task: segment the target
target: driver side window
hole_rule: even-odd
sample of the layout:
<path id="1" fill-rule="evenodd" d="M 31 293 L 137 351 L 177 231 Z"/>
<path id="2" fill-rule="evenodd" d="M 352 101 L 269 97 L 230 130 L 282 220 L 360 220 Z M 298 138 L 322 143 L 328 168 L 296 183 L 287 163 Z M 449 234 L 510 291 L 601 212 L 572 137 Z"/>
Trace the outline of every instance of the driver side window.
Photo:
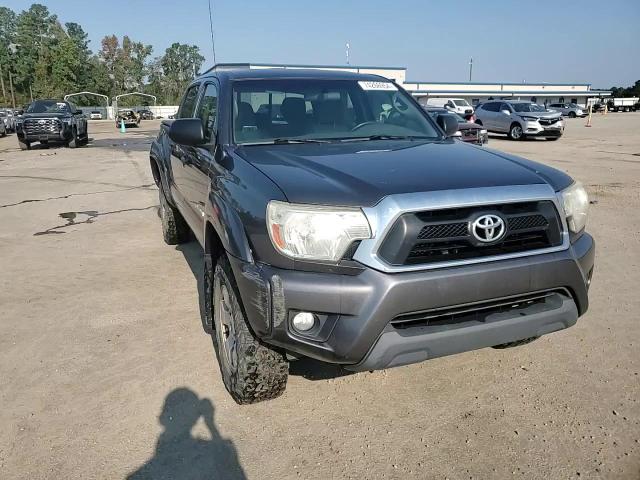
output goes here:
<path id="1" fill-rule="evenodd" d="M 195 106 L 197 98 L 199 87 L 199 83 L 190 87 L 185 94 L 183 101 L 180 107 L 179 112 L 176 118 L 193 118 Z"/>
<path id="2" fill-rule="evenodd" d="M 218 90 L 216 84 L 210 83 L 206 87 L 199 106 L 197 115 L 202 121 L 206 142 L 209 142 L 213 137 L 217 128 L 217 110 Z"/>

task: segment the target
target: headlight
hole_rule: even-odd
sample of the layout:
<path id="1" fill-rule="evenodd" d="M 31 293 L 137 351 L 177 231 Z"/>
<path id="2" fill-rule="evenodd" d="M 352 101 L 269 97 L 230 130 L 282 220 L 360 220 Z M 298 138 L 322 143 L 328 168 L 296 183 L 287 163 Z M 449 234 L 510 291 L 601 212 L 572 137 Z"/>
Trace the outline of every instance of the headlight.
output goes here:
<path id="1" fill-rule="evenodd" d="M 481 129 L 480 132 L 480 134 L 484 135 L 488 133 L 489 132 L 485 129 Z"/>
<path id="2" fill-rule="evenodd" d="M 537 121 L 538 119 L 539 118 L 535 117 L 522 116 L 522 118 L 526 121 Z"/>
<path id="3" fill-rule="evenodd" d="M 371 231 L 367 220 L 363 212 L 357 208 L 336 207 L 294 204 L 276 201 L 271 201 L 267 208 L 267 226 L 272 243 L 278 251 L 286 256 L 296 259 L 319 260 L 337 262 L 341 259 L 353 241 L 371 238 Z"/>
<path id="4" fill-rule="evenodd" d="M 574 182 L 571 186 L 560 192 L 563 206 L 565 213 L 568 226 L 573 233 L 577 233 L 583 230 L 586 224 L 589 203 L 588 196 L 586 191 L 580 182 Z"/>

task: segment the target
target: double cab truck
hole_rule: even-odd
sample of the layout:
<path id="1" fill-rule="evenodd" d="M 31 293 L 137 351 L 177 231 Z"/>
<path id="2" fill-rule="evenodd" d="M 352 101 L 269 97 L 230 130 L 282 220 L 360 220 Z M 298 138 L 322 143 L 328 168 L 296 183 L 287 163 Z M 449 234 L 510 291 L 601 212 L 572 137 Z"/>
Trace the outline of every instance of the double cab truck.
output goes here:
<path id="1" fill-rule="evenodd" d="M 589 200 L 582 185 L 558 170 L 519 157 L 453 140 L 459 122 L 448 113 L 431 118 L 407 92 L 390 80 L 377 76 L 334 71 L 230 68 L 215 67 L 190 83 L 174 120 L 164 120 L 150 151 L 150 167 L 159 191 L 161 225 L 165 242 L 171 245 L 195 239 L 203 246 L 203 320 L 214 339 L 223 382 L 235 401 L 242 404 L 275 398 L 285 390 L 289 362 L 306 356 L 354 371 L 384 369 L 486 347 L 514 347 L 573 325 L 588 309 L 588 290 L 594 267 L 594 240 L 585 230 Z"/>
<path id="2" fill-rule="evenodd" d="M 35 141 L 45 145 L 51 142 L 63 143 L 72 148 L 86 145 L 88 141 L 88 135 L 87 120 L 82 111 L 70 102 L 54 100 L 36 100 L 29 105 L 24 114 L 16 119 L 16 131 L 19 145 L 22 150 L 28 150 Z"/>

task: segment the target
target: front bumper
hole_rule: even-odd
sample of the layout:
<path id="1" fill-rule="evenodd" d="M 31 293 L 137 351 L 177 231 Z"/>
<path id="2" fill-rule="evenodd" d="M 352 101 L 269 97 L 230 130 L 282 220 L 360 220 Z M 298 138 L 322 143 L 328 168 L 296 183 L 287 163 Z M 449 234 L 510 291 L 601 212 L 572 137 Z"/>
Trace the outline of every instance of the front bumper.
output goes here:
<path id="1" fill-rule="evenodd" d="M 561 137 L 564 132 L 564 122 L 558 122 L 553 125 L 549 126 L 544 126 L 536 122 L 526 121 L 523 130 L 524 135 L 528 136 L 549 137 Z"/>
<path id="2" fill-rule="evenodd" d="M 591 236 L 584 234 L 565 251 L 442 269 L 400 273 L 385 273 L 369 268 L 356 275 L 350 275 L 277 269 L 267 265 L 248 264 L 232 257 L 231 262 L 245 310 L 254 332 L 266 342 L 292 352 L 324 361 L 342 364 L 350 370 L 369 370 L 387 368 L 545 334 L 571 326 L 588 308 L 588 287 L 594 264 L 594 243 Z M 471 304 L 538 292 L 559 290 L 566 292 L 556 299 L 553 305 L 491 315 L 482 321 L 458 326 L 444 325 L 440 328 L 419 327 L 397 330 L 391 322 L 402 315 Z M 310 335 L 297 333 L 289 321 L 297 311 L 315 311 L 323 324 Z"/>

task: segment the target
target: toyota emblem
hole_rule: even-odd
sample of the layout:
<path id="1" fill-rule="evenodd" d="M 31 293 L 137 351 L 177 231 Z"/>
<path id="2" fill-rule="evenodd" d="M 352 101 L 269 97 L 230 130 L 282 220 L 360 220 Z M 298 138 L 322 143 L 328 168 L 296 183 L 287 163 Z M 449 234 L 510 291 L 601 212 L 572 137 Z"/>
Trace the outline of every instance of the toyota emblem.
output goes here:
<path id="1" fill-rule="evenodd" d="M 494 214 L 486 214 L 478 217 L 471 225 L 471 232 L 474 238 L 480 242 L 485 243 L 495 242 L 501 239 L 504 235 L 506 231 L 505 221 L 499 216 Z"/>

